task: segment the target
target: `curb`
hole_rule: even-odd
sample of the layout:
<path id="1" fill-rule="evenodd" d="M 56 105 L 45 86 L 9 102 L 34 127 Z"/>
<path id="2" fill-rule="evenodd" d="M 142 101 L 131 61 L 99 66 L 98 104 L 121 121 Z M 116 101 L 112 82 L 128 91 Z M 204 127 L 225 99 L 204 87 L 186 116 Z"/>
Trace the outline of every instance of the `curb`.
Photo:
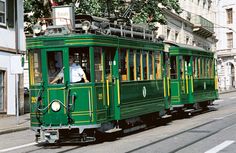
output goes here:
<path id="1" fill-rule="evenodd" d="M 16 128 L 10 128 L 6 130 L 1 131 L 0 129 L 0 135 L 5 134 L 11 133 L 14 132 L 22 131 L 30 129 L 29 127 L 20 127 Z"/>
<path id="2" fill-rule="evenodd" d="M 226 94 L 227 93 L 236 92 L 236 90 L 232 90 L 228 91 L 224 91 L 218 93 L 220 94 Z"/>

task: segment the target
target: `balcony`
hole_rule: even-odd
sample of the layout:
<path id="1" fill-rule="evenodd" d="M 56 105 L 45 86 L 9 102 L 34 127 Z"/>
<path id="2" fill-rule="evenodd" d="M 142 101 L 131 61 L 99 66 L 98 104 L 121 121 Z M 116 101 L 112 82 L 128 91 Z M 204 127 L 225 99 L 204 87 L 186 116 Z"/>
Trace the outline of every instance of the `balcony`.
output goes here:
<path id="1" fill-rule="evenodd" d="M 194 25 L 193 30 L 193 32 L 205 38 L 211 37 L 214 33 L 214 24 L 208 20 L 202 17 L 203 16 L 195 15 L 197 16 L 193 16 L 191 19 L 191 21 Z"/>

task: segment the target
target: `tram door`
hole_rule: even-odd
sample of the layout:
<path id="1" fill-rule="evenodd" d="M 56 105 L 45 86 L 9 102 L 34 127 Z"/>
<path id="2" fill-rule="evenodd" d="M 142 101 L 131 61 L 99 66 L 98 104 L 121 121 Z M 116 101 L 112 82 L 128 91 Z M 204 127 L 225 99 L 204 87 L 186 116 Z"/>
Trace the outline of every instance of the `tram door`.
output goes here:
<path id="1" fill-rule="evenodd" d="M 117 66 L 118 64 L 115 57 L 116 52 L 116 48 L 104 48 L 105 58 L 105 82 L 106 94 L 107 110 L 108 118 L 110 118 L 114 115 L 115 111 L 115 106 L 116 100 L 115 96 L 117 81 Z"/>
<path id="2" fill-rule="evenodd" d="M 46 57 L 47 58 L 43 59 L 43 63 L 46 63 L 44 67 L 43 68 L 43 72 L 44 77 L 47 78 L 48 91 L 44 93 L 46 93 L 47 100 L 44 105 L 48 105 L 46 103 L 51 103 L 56 100 L 64 104 L 65 104 L 66 90 L 65 92 L 64 87 L 66 80 L 65 75 L 65 71 L 66 71 L 64 66 L 65 62 L 65 57 L 63 54 L 64 53 L 63 49 L 49 49 L 45 51 Z M 46 124 L 67 124 L 68 122 L 65 109 L 61 109 L 58 111 L 56 117 L 54 113 L 50 108 L 47 113 L 44 115 Z M 59 74 L 62 74 L 61 78 L 56 81 L 55 80 Z"/>

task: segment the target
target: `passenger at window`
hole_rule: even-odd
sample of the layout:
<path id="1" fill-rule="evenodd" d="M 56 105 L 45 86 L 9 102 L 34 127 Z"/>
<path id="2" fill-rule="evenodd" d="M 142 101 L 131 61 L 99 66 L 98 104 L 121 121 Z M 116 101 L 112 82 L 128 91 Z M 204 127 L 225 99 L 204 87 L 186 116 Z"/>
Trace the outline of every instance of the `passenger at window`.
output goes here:
<path id="1" fill-rule="evenodd" d="M 48 72 L 49 82 L 51 82 L 55 77 L 58 73 L 58 70 L 57 70 L 53 61 L 49 61 Z"/>
<path id="2" fill-rule="evenodd" d="M 78 83 L 85 82 L 85 83 L 89 82 L 87 78 L 85 73 L 80 65 L 74 61 L 73 56 L 70 56 L 69 60 L 70 68 L 70 82 L 73 83 Z M 59 80 L 63 78 L 64 74 L 64 70 L 61 70 L 59 73 L 51 83 L 52 84 L 56 83 Z"/>

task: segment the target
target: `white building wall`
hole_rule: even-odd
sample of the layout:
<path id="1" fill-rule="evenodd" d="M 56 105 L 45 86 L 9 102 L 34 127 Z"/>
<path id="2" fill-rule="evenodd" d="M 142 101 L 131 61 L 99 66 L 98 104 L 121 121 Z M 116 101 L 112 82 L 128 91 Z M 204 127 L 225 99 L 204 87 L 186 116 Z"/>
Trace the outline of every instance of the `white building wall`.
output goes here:
<path id="1" fill-rule="evenodd" d="M 171 13 L 167 13 L 166 15 L 167 19 L 167 25 L 159 25 L 158 35 L 163 35 L 165 36 L 165 40 L 172 42 L 180 43 L 185 44 L 202 47 L 202 48 L 210 50 L 214 52 L 215 52 L 216 40 L 214 36 L 207 38 L 207 39 L 193 32 L 194 23 L 192 23 L 192 18 L 199 15 L 213 23 L 215 23 L 216 17 L 215 19 L 216 7 L 215 2 L 211 0 L 179 0 L 180 6 L 183 11 L 180 15 L 178 15 L 172 12 L 172 15 Z M 175 39 L 175 33 L 179 31 L 178 38 L 179 39 Z M 167 36 L 167 30 L 171 30 L 169 36 Z"/>
<path id="2" fill-rule="evenodd" d="M 1 26 L 0 29 L 0 70 L 4 71 L 6 74 L 6 80 L 5 85 L 6 83 L 5 90 L 6 98 L 4 103 L 6 110 L 6 114 L 11 115 L 15 115 L 16 113 L 16 85 L 17 81 L 15 75 L 11 73 L 11 56 L 15 55 L 16 53 L 16 37 L 15 39 L 16 33 L 15 32 L 16 25 L 14 26 L 15 28 L 9 28 L 6 23 L 6 26 Z M 23 22 L 24 13 L 23 12 L 23 0 L 17 0 L 17 9 L 18 17 L 17 15 L 18 23 L 18 29 L 19 51 L 24 53 L 25 49 L 25 40 Z"/>
<path id="3" fill-rule="evenodd" d="M 15 75 L 13 74 L 11 74 L 10 63 L 11 65 L 10 61 L 10 58 L 11 54 L 2 52 L 0 52 L 0 69 L 5 71 L 7 75 L 7 83 L 6 87 L 7 91 L 6 90 L 7 94 L 7 98 L 6 96 L 7 104 L 7 114 L 10 115 L 14 115 L 15 113 L 15 100 L 16 96 L 15 87 Z"/>
<path id="4" fill-rule="evenodd" d="M 236 69 L 235 71 L 236 63 L 236 12 L 236 1 L 234 0 L 216 0 L 217 7 L 217 11 L 216 16 L 217 16 L 216 20 L 218 27 L 215 29 L 218 40 L 216 47 L 218 59 L 218 65 L 219 85 L 219 89 L 222 90 L 228 90 L 234 88 L 235 88 L 235 83 L 236 73 L 235 75 Z M 227 16 L 226 9 L 229 9 L 232 8 L 233 14 L 233 20 L 232 24 L 228 24 L 227 21 Z M 234 33 L 233 34 L 233 44 L 232 48 L 228 48 L 227 43 L 228 45 L 227 37 L 227 33 L 229 33 L 230 32 Z"/>

